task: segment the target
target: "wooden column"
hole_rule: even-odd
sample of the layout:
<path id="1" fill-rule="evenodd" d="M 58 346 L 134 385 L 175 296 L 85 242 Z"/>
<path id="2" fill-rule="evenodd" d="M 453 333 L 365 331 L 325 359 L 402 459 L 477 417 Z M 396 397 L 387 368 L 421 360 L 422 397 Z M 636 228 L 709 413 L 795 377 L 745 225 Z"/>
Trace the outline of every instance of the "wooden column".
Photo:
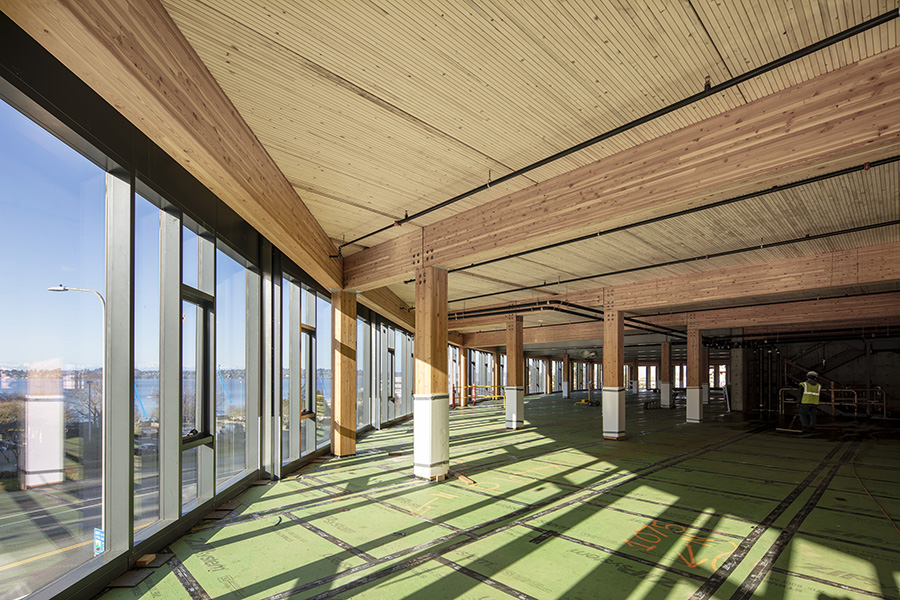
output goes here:
<path id="1" fill-rule="evenodd" d="M 660 395 L 660 406 L 664 408 L 672 408 L 672 383 L 671 346 L 671 342 L 666 342 L 661 345 L 661 361 L 658 375 L 659 379 Z"/>
<path id="2" fill-rule="evenodd" d="M 466 347 L 460 347 L 460 383 L 459 398 L 461 407 L 465 407 L 468 405 L 469 393 L 469 372 L 470 368 L 469 355 L 469 349 Z"/>
<path id="3" fill-rule="evenodd" d="M 603 365 L 604 386 L 602 391 L 603 435 L 605 439 L 622 440 L 626 439 L 625 424 L 625 392 L 623 366 L 624 362 L 624 313 L 614 308 L 611 302 L 607 301 L 604 310 Z"/>
<path id="4" fill-rule="evenodd" d="M 356 359 L 357 341 L 357 308 L 356 293 L 344 290 L 332 291 L 332 351 L 333 355 L 332 392 L 331 452 L 337 457 L 355 455 L 356 433 L 357 367 Z"/>
<path id="5" fill-rule="evenodd" d="M 703 404 L 709 404 L 709 398 L 710 382 L 709 375 L 709 349 L 702 345 L 702 335 L 701 337 L 701 395 Z"/>
<path id="6" fill-rule="evenodd" d="M 507 315 L 507 379 L 505 391 L 506 417 L 506 428 L 511 429 L 521 429 L 524 425 L 524 384 L 523 319 L 521 315 Z"/>
<path id="7" fill-rule="evenodd" d="M 426 479 L 444 479 L 449 469 L 449 419 L 448 368 L 447 271 L 436 267 L 424 267 L 416 271 L 416 305 L 415 316 L 416 324 L 414 348 L 415 367 L 414 424 L 414 476 Z"/>
<path id="8" fill-rule="evenodd" d="M 502 385 L 500 376 L 501 356 L 500 351 L 496 349 L 492 351 L 493 362 L 492 379 L 491 385 L 492 385 L 491 395 L 495 396 L 500 394 Z"/>
<path id="9" fill-rule="evenodd" d="M 551 383 L 552 375 L 551 371 L 552 361 L 548 358 L 543 359 L 543 363 L 545 366 L 545 372 L 544 393 L 548 395 L 551 391 Z"/>
<path id="10" fill-rule="evenodd" d="M 702 395 L 702 344 L 701 331 L 697 326 L 695 313 L 689 313 L 688 318 L 687 341 L 687 386 L 686 390 L 687 402 L 686 420 L 690 423 L 702 423 L 703 410 Z"/>
<path id="11" fill-rule="evenodd" d="M 571 386 L 571 362 L 568 354 L 564 354 L 562 361 L 562 398 L 570 398 Z"/>
<path id="12" fill-rule="evenodd" d="M 638 363 L 637 358 L 629 363 L 628 376 L 629 378 L 628 385 L 632 393 L 638 393 Z"/>

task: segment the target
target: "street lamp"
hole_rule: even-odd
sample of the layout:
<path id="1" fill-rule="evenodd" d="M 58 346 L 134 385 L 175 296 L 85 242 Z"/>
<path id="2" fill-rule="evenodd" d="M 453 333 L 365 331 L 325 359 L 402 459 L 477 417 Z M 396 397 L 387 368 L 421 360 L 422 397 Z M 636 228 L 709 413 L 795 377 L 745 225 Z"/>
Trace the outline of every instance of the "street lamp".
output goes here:
<path id="1" fill-rule="evenodd" d="M 62 292 L 75 291 L 93 293 L 100 301 L 102 309 L 102 326 L 103 330 L 102 343 L 101 382 L 102 393 L 101 396 L 101 404 L 102 408 L 101 415 L 101 431 L 105 433 L 107 388 L 106 381 L 106 354 L 107 350 L 106 303 L 104 297 L 97 291 L 89 288 L 69 287 L 61 284 L 54 287 L 49 287 L 47 291 L 56 292 Z M 101 488 L 104 491 L 106 487 L 106 475 L 105 471 L 106 459 L 106 446 L 105 442 L 101 441 Z M 106 503 L 101 501 L 101 526 L 105 531 L 106 527 Z M 101 433 L 101 440 L 104 438 Z"/>

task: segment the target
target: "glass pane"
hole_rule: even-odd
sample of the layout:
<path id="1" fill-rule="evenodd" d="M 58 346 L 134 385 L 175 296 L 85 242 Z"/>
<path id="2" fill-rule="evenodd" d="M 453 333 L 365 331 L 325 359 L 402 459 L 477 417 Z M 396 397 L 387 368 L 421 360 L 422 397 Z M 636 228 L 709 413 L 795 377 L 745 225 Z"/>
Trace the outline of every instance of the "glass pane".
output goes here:
<path id="1" fill-rule="evenodd" d="M 313 387 L 310 379 L 312 371 L 311 365 L 314 355 L 315 339 L 309 331 L 302 331 L 300 339 L 300 398 L 302 410 L 312 412 L 316 409 L 311 391 Z M 316 422 L 310 419 L 301 420 L 301 456 L 315 449 Z"/>
<path id="2" fill-rule="evenodd" d="M 368 414 L 369 405 L 366 373 L 368 372 L 368 345 L 366 337 L 368 333 L 368 324 L 361 319 L 357 319 L 357 351 L 356 355 L 357 383 L 357 405 L 356 409 L 357 425 L 358 430 L 369 423 Z"/>
<path id="3" fill-rule="evenodd" d="M 186 514 L 196 506 L 198 497 L 198 446 L 182 452 L 182 515 Z"/>
<path id="4" fill-rule="evenodd" d="M 317 339 L 316 374 L 316 410 L 317 448 L 322 447 L 330 443 L 331 416 L 331 387 L 332 367 L 331 344 L 332 335 L 331 318 L 331 305 L 329 301 L 317 296 L 316 301 L 316 335 Z"/>
<path id="5" fill-rule="evenodd" d="M 75 286 L 104 294 L 105 214 L 105 172 L 0 100 L 0 223 L 4 224 L 0 242 L 0 253 L 4 257 L 0 290 L 0 314 L 4 315 L 0 344 L 0 521 L 3 530 L 0 545 L 0 596 L 14 598 L 26 595 L 93 558 L 93 529 L 101 527 L 102 491 L 102 452 L 101 423 L 103 410 L 104 308 L 97 294 L 74 290 Z M 50 286 L 71 286 L 67 293 L 48 292 Z"/>
<path id="6" fill-rule="evenodd" d="M 246 468 L 246 347 L 247 327 L 246 306 L 247 276 L 245 268 L 222 252 L 217 251 L 216 284 L 216 465 L 217 491 L 231 478 L 242 473 Z"/>
<path id="7" fill-rule="evenodd" d="M 281 369 L 282 373 L 281 384 L 281 409 L 282 413 L 281 427 L 282 461 L 284 465 L 295 457 L 291 457 L 290 439 L 291 405 L 290 400 L 291 366 L 291 342 L 290 293 L 290 289 L 293 284 L 288 279 L 282 278 L 282 340 Z"/>
<path id="8" fill-rule="evenodd" d="M 201 307 L 186 301 L 183 303 L 182 362 L 182 436 L 194 435 L 200 432 L 202 428 L 200 425 L 202 417 L 199 404 L 201 396 L 197 389 L 197 357 L 199 328 L 202 324 Z"/>
<path id="9" fill-rule="evenodd" d="M 199 290 L 199 279 L 198 275 L 199 269 L 199 242 L 197 234 L 186 227 L 183 227 L 183 240 L 182 238 L 183 252 L 182 279 L 184 284 L 188 285 Z"/>
<path id="10" fill-rule="evenodd" d="M 396 400 L 394 405 L 397 417 L 402 414 L 403 398 L 403 341 L 404 337 L 401 331 L 394 331 L 395 338 L 394 343 L 394 369 L 392 374 L 393 378 L 393 396 Z"/>
<path id="11" fill-rule="evenodd" d="M 159 462 L 160 416 L 159 401 L 160 380 L 159 371 L 160 277 L 160 210 L 144 198 L 136 195 L 135 214 L 134 351 L 135 371 L 134 400 L 134 515 L 135 539 L 142 539 L 146 526 L 159 520 Z"/>

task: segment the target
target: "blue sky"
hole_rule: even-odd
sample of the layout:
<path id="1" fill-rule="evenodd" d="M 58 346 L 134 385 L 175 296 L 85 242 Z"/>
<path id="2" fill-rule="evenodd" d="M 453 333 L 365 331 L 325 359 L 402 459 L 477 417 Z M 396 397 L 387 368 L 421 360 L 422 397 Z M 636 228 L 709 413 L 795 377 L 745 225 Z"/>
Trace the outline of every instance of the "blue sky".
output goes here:
<path id="1" fill-rule="evenodd" d="M 59 285 L 94 289 L 105 295 L 105 172 L 0 99 L 0 254 L 0 316 L 0 368 L 26 366 L 99 367 L 102 355 L 102 308 L 95 295 L 82 292 L 53 293 L 46 288 Z M 157 368 L 159 360 L 159 209 L 138 195 L 135 214 L 135 364 L 137 368 Z M 223 369 L 245 367 L 245 276 L 243 267 L 223 253 L 217 251 L 217 365 Z M 330 304 L 319 299 L 317 361 L 320 368 L 330 365 Z M 190 253 L 192 233 L 185 236 L 185 273 L 196 272 L 196 240 Z M 196 277 L 187 276 L 184 283 L 196 285 Z"/>
<path id="2" fill-rule="evenodd" d="M 99 300 L 92 294 L 79 292 L 51 293 L 46 288 L 60 284 L 95 289 L 102 292 L 104 288 L 104 218 L 105 174 L 102 170 L 0 100 L 0 256 L 0 315 L 0 367 L 49 361 L 59 365 L 99 366 L 102 352 L 102 310 Z"/>

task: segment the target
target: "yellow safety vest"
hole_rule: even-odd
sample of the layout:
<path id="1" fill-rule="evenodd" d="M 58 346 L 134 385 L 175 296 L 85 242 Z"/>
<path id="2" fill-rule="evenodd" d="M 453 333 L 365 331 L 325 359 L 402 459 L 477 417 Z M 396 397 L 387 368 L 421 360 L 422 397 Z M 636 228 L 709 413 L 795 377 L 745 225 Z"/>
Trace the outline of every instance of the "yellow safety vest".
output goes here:
<path id="1" fill-rule="evenodd" d="M 821 387 L 820 383 L 812 384 L 805 381 L 800 384 L 803 389 L 803 395 L 801 399 L 801 404 L 812 404 L 817 405 L 819 402 L 819 398 Z"/>

